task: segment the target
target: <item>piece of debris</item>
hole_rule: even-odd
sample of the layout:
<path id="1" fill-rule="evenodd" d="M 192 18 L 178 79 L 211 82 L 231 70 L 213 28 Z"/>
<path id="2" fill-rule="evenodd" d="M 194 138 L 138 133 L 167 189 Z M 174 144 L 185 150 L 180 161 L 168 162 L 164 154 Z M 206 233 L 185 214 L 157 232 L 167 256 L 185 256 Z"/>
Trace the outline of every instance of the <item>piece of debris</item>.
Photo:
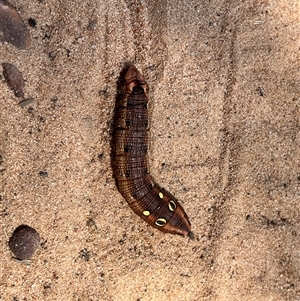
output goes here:
<path id="1" fill-rule="evenodd" d="M 22 74 L 16 66 L 12 64 L 8 63 L 2 63 L 3 71 L 3 75 L 9 88 L 14 91 L 15 96 L 18 97 L 24 97 L 24 91 L 23 91 L 25 84 Z"/>
<path id="2" fill-rule="evenodd" d="M 94 30 L 97 24 L 96 20 L 92 20 L 89 24 L 88 23 L 87 30 L 91 31 L 89 30 Z"/>
<path id="3" fill-rule="evenodd" d="M 9 247 L 12 253 L 15 255 L 16 259 L 23 261 L 24 260 L 30 260 L 31 258 L 34 254 L 40 243 L 40 237 L 37 231 L 34 229 L 26 225 L 19 225 L 14 231 L 12 235 L 9 240 Z"/>
<path id="4" fill-rule="evenodd" d="M 13 44 L 16 48 L 23 49 L 30 45 L 30 34 L 22 19 L 15 8 L 6 0 L 0 0 L 0 41 L 9 43 Z"/>
<path id="5" fill-rule="evenodd" d="M 34 102 L 34 98 L 28 98 L 26 99 L 25 99 L 19 102 L 18 105 L 21 105 L 19 106 L 24 107 Z"/>
<path id="6" fill-rule="evenodd" d="M 46 171 L 39 171 L 39 175 L 43 178 L 47 178 L 48 176 L 48 172 Z"/>
<path id="7" fill-rule="evenodd" d="M 28 21 L 29 26 L 33 28 L 35 28 L 37 24 L 37 21 L 33 18 L 29 18 Z"/>

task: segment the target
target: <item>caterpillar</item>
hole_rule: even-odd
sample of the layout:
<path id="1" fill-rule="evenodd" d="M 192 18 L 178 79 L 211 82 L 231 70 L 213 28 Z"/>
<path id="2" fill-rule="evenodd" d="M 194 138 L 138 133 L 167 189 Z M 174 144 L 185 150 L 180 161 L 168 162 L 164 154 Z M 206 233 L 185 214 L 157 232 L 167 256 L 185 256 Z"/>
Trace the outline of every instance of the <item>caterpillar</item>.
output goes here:
<path id="1" fill-rule="evenodd" d="M 183 208 L 175 197 L 155 182 L 149 171 L 148 148 L 150 139 L 148 109 L 148 86 L 143 75 L 138 70 L 135 66 L 131 65 L 124 68 L 120 75 L 117 92 L 114 120 L 114 127 L 112 141 L 112 167 L 118 190 L 131 207 L 133 211 L 153 227 L 165 232 L 189 237 L 194 240 L 194 235 L 191 229 L 191 224 Z"/>

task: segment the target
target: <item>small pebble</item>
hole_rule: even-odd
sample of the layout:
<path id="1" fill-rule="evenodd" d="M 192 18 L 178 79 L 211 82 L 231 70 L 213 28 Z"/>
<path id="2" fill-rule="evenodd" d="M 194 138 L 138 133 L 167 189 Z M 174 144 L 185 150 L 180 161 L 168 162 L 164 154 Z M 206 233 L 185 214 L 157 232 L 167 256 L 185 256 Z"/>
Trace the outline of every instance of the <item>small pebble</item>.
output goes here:
<path id="1" fill-rule="evenodd" d="M 35 28 L 37 24 L 36 20 L 33 18 L 29 18 L 28 21 L 29 26 L 33 28 Z"/>
<path id="2" fill-rule="evenodd" d="M 0 0 L 0 41 L 9 43 L 13 44 L 16 48 L 22 49 L 26 48 L 30 43 L 30 34 L 22 19 L 15 8 L 6 0 Z"/>
<path id="3" fill-rule="evenodd" d="M 34 229 L 26 225 L 19 225 L 14 231 L 12 235 L 9 240 L 9 247 L 11 251 L 15 256 L 18 260 L 29 260 L 34 254 L 36 250 L 40 244 L 40 237 L 37 231 Z"/>
<path id="4" fill-rule="evenodd" d="M 94 20 L 92 20 L 87 27 L 87 30 L 94 30 L 96 26 L 97 22 Z"/>
<path id="5" fill-rule="evenodd" d="M 46 171 L 40 171 L 39 174 L 42 178 L 47 178 L 48 176 L 48 172 Z"/>
<path id="6" fill-rule="evenodd" d="M 24 97 L 24 89 L 25 83 L 22 74 L 16 66 L 12 64 L 8 63 L 2 63 L 3 71 L 3 75 L 9 88 L 14 91 L 15 96 L 18 97 Z"/>
<path id="7" fill-rule="evenodd" d="M 27 98 L 29 99 L 25 99 L 19 102 L 18 105 L 21 105 L 19 106 L 24 107 L 34 102 L 34 98 Z"/>

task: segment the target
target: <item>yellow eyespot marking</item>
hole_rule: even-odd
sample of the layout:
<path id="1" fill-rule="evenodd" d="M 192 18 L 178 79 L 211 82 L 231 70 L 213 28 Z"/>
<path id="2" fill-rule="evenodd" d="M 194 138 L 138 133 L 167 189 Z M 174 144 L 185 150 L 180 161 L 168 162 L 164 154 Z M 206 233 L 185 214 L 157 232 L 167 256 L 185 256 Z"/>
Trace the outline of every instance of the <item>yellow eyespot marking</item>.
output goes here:
<path id="1" fill-rule="evenodd" d="M 166 223 L 166 219 L 162 218 L 158 218 L 155 223 L 157 226 L 163 227 Z"/>
<path id="2" fill-rule="evenodd" d="M 159 192 L 159 198 L 163 199 L 164 196 L 162 192 Z"/>
<path id="3" fill-rule="evenodd" d="M 175 211 L 176 207 L 176 203 L 172 200 L 171 199 L 168 205 L 170 211 Z"/>
<path id="4" fill-rule="evenodd" d="M 150 211 L 146 210 L 144 211 L 143 212 L 144 217 L 145 216 L 149 216 L 150 215 Z"/>

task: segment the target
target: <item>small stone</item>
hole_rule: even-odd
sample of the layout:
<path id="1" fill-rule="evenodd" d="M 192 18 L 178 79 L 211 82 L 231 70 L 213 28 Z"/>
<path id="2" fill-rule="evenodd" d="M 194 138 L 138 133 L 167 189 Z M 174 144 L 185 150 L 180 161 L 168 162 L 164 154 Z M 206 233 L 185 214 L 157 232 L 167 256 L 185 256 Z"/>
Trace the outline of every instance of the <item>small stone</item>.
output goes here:
<path id="1" fill-rule="evenodd" d="M 37 24 L 36 20 L 33 18 L 29 18 L 28 21 L 29 26 L 35 28 Z"/>
<path id="2" fill-rule="evenodd" d="M 26 99 L 25 99 L 19 102 L 18 105 L 21 105 L 19 106 L 24 107 L 34 102 L 34 98 L 28 98 Z"/>
<path id="3" fill-rule="evenodd" d="M 48 176 L 48 172 L 46 171 L 40 171 L 39 174 L 42 178 L 47 178 Z"/>
<path id="4" fill-rule="evenodd" d="M 9 240 L 9 247 L 12 253 L 14 254 L 17 259 L 22 260 L 29 260 L 34 254 L 36 250 L 40 244 L 40 237 L 37 231 L 34 229 L 26 225 L 19 225 L 14 231 L 12 235 Z"/>
<path id="5" fill-rule="evenodd" d="M 8 63 L 2 63 L 3 71 L 3 75 L 9 88 L 14 91 L 15 96 L 18 97 L 24 97 L 24 89 L 25 83 L 22 74 L 16 66 L 12 64 Z"/>
<path id="6" fill-rule="evenodd" d="M 97 23 L 96 20 L 92 20 L 87 27 L 87 30 L 94 30 L 96 26 Z"/>

